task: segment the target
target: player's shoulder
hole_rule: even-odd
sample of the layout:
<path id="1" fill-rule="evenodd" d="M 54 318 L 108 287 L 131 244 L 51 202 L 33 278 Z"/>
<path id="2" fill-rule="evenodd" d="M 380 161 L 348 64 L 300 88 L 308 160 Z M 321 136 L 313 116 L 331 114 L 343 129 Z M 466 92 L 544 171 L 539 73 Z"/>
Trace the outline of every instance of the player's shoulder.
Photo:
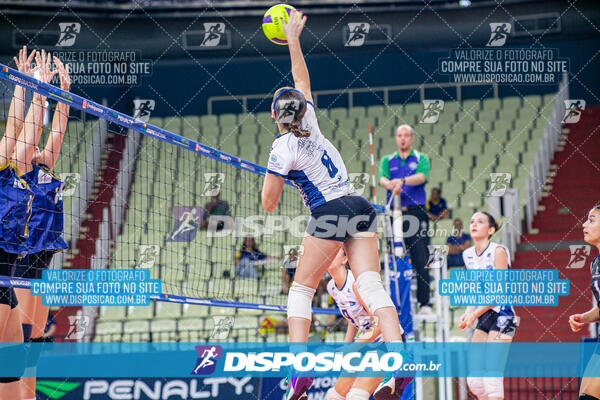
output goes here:
<path id="1" fill-rule="evenodd" d="M 330 279 L 328 283 L 327 284 L 327 290 L 329 294 L 330 294 L 333 298 L 336 292 L 335 282 L 334 279 Z"/>
<path id="2" fill-rule="evenodd" d="M 345 287 L 349 288 L 351 291 L 355 280 L 354 275 L 350 269 L 347 269 L 347 273 L 346 278 Z"/>
<path id="3" fill-rule="evenodd" d="M 507 247 L 499 243 L 490 241 L 488 249 L 489 252 L 497 253 L 498 251 L 502 251 L 506 252 L 508 251 Z"/>
<path id="4" fill-rule="evenodd" d="M 60 177 L 55 174 L 53 170 L 48 166 L 44 164 L 38 164 L 39 168 L 45 173 L 49 175 L 53 178 L 56 179 L 60 179 Z"/>
<path id="5" fill-rule="evenodd" d="M 298 139 L 295 135 L 290 132 L 286 132 L 276 136 L 271 146 L 271 150 L 275 149 L 280 150 L 284 150 L 293 151 L 298 145 Z"/>

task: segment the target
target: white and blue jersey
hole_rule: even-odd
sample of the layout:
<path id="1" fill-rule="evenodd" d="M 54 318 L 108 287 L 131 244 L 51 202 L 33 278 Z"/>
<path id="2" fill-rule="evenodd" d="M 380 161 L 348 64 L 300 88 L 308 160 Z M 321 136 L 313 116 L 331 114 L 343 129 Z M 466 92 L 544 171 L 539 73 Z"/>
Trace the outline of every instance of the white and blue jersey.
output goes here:
<path id="1" fill-rule="evenodd" d="M 494 269 L 494 258 L 496 249 L 500 248 L 506 253 L 507 259 L 510 263 L 510 254 L 505 246 L 495 243 L 490 241 L 488 245 L 482 254 L 478 255 L 474 246 L 470 247 L 463 252 L 463 259 L 467 269 L 487 269 L 489 270 Z M 502 306 L 497 306 L 490 308 L 494 311 L 503 316 L 512 316 L 516 315 L 512 305 L 506 305 Z M 508 266 L 510 269 L 510 264 Z"/>
<path id="2" fill-rule="evenodd" d="M 353 290 L 354 277 L 351 271 L 347 270 L 346 278 L 344 284 L 341 288 L 337 287 L 333 279 L 330 280 L 327 285 L 327 291 L 336 303 L 342 315 L 346 320 L 357 328 L 359 332 L 364 333 L 371 329 L 374 323 L 374 319 L 361 304 Z M 380 340 L 382 338 L 378 337 L 374 341 Z"/>
<path id="3" fill-rule="evenodd" d="M 299 189 L 305 205 L 311 210 L 329 201 L 354 193 L 354 188 L 348 179 L 347 170 L 339 152 L 321 132 L 319 128 L 315 111 L 312 103 L 308 102 L 306 112 L 300 124 L 300 129 L 310 131 L 310 136 L 300 138 L 289 132 L 277 136 L 271 147 L 267 169 L 269 173 L 289 179 Z"/>

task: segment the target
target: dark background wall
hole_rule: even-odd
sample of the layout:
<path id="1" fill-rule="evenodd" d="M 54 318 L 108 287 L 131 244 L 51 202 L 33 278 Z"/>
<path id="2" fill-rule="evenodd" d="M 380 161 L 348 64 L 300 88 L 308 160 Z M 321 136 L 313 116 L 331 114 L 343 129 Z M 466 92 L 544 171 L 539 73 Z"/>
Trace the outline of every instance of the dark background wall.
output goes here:
<path id="1" fill-rule="evenodd" d="M 106 98 L 113 108 L 128 112 L 134 98 L 153 98 L 158 103 L 154 115 L 205 114 L 208 97 L 272 92 L 280 86 L 292 84 L 286 46 L 274 45 L 266 40 L 260 26 L 263 9 L 126 9 L 122 8 L 33 6 L 18 3 L 0 5 L 5 22 L 0 25 L 0 62 L 12 64 L 12 56 L 22 44 L 42 46 L 53 51 L 75 51 L 91 49 L 138 50 L 143 58 L 152 62 L 152 74 L 143 78 L 137 86 L 75 86 L 72 91 L 95 100 Z M 484 47 L 490 35 L 489 23 L 509 21 L 521 15 L 549 13 L 560 16 L 560 32 L 510 37 L 505 47 L 558 49 L 560 57 L 569 60 L 572 97 L 584 98 L 590 104 L 600 103 L 600 78 L 598 72 L 600 45 L 600 8 L 595 0 L 581 0 L 573 4 L 567 1 L 537 1 L 476 4 L 468 9 L 419 7 L 401 10 L 386 6 L 341 7 L 334 9 L 323 7 L 303 7 L 310 18 L 302 38 L 314 90 L 444 82 L 448 82 L 450 77 L 437 73 L 438 59 L 448 56 L 450 49 Z M 224 22 L 231 42 L 229 49 L 189 50 L 184 47 L 184 38 L 189 32 L 202 30 L 204 22 Z M 369 22 L 374 33 L 387 25 L 391 30 L 392 42 L 358 47 L 343 47 L 343 30 L 348 22 Z M 59 22 L 76 22 L 82 25 L 74 46 L 62 49 L 55 47 Z M 500 85 L 500 96 L 550 92 L 556 90 L 556 85 Z M 320 107 L 346 106 L 346 97 L 327 96 L 319 99 Z M 408 91 L 391 96 L 389 102 L 419 101 L 418 91 Z M 380 93 L 356 96 L 355 104 L 381 104 Z M 464 89 L 462 98 L 492 95 L 487 87 Z M 450 89 L 434 89 L 427 94 L 451 100 L 456 94 Z M 216 106 L 215 112 L 240 111 L 240 106 L 233 102 Z M 249 110 L 262 111 L 269 109 L 266 102 L 251 102 Z"/>

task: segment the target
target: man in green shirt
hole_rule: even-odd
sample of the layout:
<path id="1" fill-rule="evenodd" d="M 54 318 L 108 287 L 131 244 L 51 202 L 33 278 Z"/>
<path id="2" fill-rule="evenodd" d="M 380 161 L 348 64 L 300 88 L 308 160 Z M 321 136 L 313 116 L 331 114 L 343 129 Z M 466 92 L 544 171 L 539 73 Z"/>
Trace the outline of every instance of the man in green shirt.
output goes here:
<path id="1" fill-rule="evenodd" d="M 429 220 L 427 215 L 426 204 L 427 199 L 425 187 L 430 167 L 429 158 L 424 154 L 412 148 L 415 137 L 413 128 L 408 125 L 402 125 L 397 128 L 395 139 L 398 147 L 397 151 L 382 158 L 379 171 L 379 182 L 381 186 L 387 189 L 386 205 L 394 194 L 400 194 L 400 201 L 403 214 L 403 230 L 405 234 L 404 240 L 406 249 L 410 255 L 413 267 L 417 274 L 417 299 L 421 306 L 421 313 L 426 314 L 431 312 L 430 300 L 429 273 L 426 267 L 429 256 L 428 246 L 429 238 L 427 233 Z"/>

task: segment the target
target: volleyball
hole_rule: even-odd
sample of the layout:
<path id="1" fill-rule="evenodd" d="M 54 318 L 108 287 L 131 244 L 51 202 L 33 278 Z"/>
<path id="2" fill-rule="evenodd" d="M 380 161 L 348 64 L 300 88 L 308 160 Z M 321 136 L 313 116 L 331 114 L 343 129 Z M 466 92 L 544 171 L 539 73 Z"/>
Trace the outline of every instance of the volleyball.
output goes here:
<path id="1" fill-rule="evenodd" d="M 287 45 L 287 39 L 282 27 L 282 20 L 287 23 L 290 12 L 295 9 L 294 7 L 286 4 L 278 4 L 268 9 L 264 15 L 262 27 L 265 35 L 270 41 L 279 45 Z"/>

